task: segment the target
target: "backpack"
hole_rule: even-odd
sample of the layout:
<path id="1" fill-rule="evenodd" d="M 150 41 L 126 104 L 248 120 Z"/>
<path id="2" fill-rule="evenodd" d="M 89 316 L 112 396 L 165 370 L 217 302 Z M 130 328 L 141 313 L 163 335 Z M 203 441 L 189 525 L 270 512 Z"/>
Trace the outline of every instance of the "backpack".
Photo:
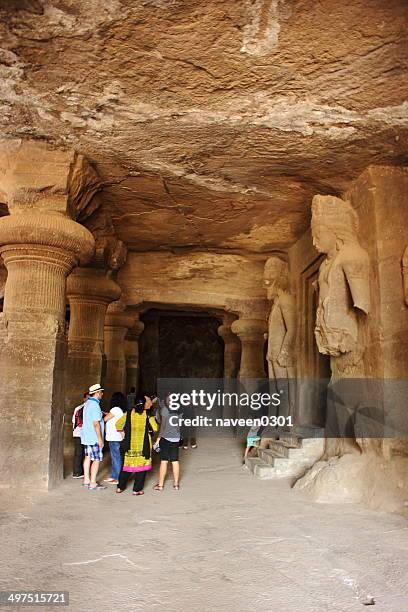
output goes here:
<path id="1" fill-rule="evenodd" d="M 77 411 L 75 415 L 74 425 L 74 429 L 78 428 L 82 428 L 83 424 L 83 415 L 84 403 L 81 408 L 78 410 Z"/>

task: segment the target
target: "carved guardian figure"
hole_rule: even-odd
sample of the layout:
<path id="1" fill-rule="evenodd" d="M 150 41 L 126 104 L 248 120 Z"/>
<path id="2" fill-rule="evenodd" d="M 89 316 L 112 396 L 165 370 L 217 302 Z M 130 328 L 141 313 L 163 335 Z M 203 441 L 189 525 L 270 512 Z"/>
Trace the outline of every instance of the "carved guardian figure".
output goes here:
<path id="1" fill-rule="evenodd" d="M 272 306 L 268 321 L 268 344 L 267 355 L 269 378 L 276 381 L 278 391 L 282 389 L 284 391 L 280 408 L 279 414 L 286 416 L 293 413 L 294 401 L 294 390 L 295 368 L 294 353 L 296 334 L 296 319 L 295 298 L 289 291 L 288 267 L 286 263 L 277 257 L 271 257 L 266 262 L 264 270 L 264 286 L 267 291 L 267 299 L 272 302 Z"/>
<path id="2" fill-rule="evenodd" d="M 318 278 L 319 299 L 316 317 L 315 336 L 320 353 L 331 355 L 332 374 L 356 375 L 364 350 L 364 343 L 361 332 L 361 314 L 367 315 L 370 310 L 369 260 L 367 252 L 360 246 L 358 239 L 358 217 L 350 203 L 334 196 L 318 196 L 313 197 L 312 212 L 312 226 L 313 244 L 320 253 L 326 254 L 326 258 L 321 265 Z"/>

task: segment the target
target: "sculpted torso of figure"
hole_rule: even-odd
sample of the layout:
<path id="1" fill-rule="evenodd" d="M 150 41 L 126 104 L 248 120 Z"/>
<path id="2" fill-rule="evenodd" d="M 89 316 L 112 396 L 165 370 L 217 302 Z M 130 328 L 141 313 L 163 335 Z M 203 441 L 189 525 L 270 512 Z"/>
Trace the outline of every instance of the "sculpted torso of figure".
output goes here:
<path id="1" fill-rule="evenodd" d="M 331 355 L 336 356 L 356 349 L 359 341 L 358 334 L 359 325 L 356 307 L 367 314 L 369 307 L 369 287 L 368 283 L 369 271 L 368 255 L 359 245 L 344 245 L 333 258 L 329 257 L 322 263 L 319 272 L 319 303 L 317 311 L 315 333 L 317 343 L 320 352 Z"/>

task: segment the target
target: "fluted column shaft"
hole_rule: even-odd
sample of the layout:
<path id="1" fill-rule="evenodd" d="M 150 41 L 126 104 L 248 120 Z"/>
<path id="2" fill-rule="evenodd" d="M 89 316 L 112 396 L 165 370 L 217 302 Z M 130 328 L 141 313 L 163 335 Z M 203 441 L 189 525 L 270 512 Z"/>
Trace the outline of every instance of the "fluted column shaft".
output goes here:
<path id="1" fill-rule="evenodd" d="M 6 482 L 48 488 L 63 477 L 63 407 L 66 353 L 65 320 L 65 293 L 66 277 L 74 266 L 89 259 L 93 253 L 94 243 L 92 235 L 83 227 L 62 214 L 25 211 L 24 214 L 14 214 L 0 219 L 0 252 L 8 273 L 5 287 L 3 312 L 0 316 L 0 374 L 1 380 L 0 411 L 6 415 L 0 431 L 0 475 Z"/>
<path id="2" fill-rule="evenodd" d="M 67 280 L 67 294 L 70 306 L 70 321 L 68 337 L 68 355 L 66 409 L 66 448 L 68 452 L 72 444 L 71 421 L 73 409 L 80 403 L 83 393 L 93 384 L 100 383 L 104 375 L 104 327 L 106 310 L 109 304 L 120 297 L 121 291 L 117 283 L 107 276 L 103 269 L 83 268 L 79 267 L 74 270 Z"/>

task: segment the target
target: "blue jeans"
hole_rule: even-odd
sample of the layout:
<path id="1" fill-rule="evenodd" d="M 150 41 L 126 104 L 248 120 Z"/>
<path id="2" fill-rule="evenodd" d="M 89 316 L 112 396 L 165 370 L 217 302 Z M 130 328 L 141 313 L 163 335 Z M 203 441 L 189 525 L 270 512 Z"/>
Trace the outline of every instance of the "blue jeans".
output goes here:
<path id="1" fill-rule="evenodd" d="M 109 446 L 111 457 L 112 470 L 111 477 L 116 480 L 118 480 L 122 467 L 122 459 L 120 449 L 120 441 L 109 441 Z"/>

